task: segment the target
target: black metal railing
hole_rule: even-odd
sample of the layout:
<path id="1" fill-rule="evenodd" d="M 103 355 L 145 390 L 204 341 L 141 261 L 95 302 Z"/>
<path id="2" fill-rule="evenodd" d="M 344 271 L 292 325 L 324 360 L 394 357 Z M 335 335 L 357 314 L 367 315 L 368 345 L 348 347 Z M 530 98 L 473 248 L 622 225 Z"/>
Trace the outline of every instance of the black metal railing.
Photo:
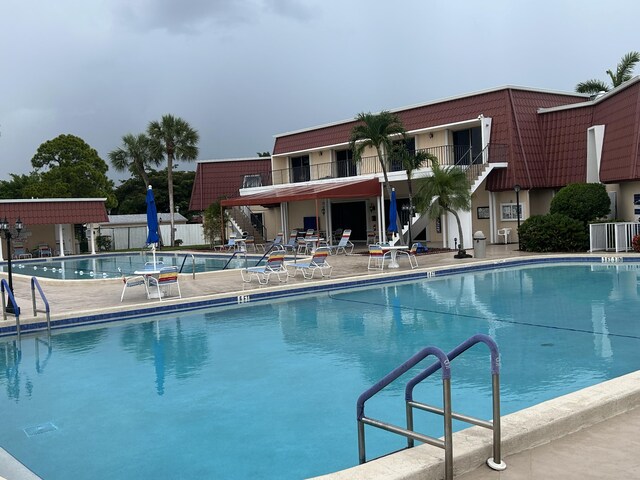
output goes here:
<path id="1" fill-rule="evenodd" d="M 277 185 L 326 179 L 341 178 L 362 175 L 383 173 L 377 156 L 362 157 L 357 163 L 351 160 L 336 161 L 277 170 L 266 173 L 256 174 L 261 176 L 261 181 L 263 186 Z M 503 144 L 489 144 L 482 151 L 478 151 L 467 145 L 446 145 L 421 149 L 416 151 L 429 153 L 435 156 L 441 166 L 458 166 L 471 172 L 481 172 L 482 168 L 475 166 L 489 163 L 506 162 L 508 158 L 508 146 Z M 389 159 L 384 156 L 388 173 L 405 170 L 401 163 Z"/>

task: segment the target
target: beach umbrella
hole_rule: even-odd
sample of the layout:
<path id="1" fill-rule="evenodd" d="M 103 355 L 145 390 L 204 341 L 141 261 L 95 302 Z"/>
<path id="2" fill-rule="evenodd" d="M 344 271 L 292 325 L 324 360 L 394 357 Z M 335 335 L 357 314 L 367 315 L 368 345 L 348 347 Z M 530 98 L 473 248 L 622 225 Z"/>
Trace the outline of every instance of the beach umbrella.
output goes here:
<path id="1" fill-rule="evenodd" d="M 397 226 L 397 213 L 396 196 L 395 189 L 392 189 L 389 208 L 389 222 L 388 231 L 394 233 L 398 231 Z"/>
<path id="2" fill-rule="evenodd" d="M 147 223 L 148 233 L 146 243 L 152 247 L 153 263 L 155 269 L 156 261 L 156 246 L 159 241 L 157 211 L 154 196 L 151 185 L 148 188 L 146 196 L 147 212 Z"/>

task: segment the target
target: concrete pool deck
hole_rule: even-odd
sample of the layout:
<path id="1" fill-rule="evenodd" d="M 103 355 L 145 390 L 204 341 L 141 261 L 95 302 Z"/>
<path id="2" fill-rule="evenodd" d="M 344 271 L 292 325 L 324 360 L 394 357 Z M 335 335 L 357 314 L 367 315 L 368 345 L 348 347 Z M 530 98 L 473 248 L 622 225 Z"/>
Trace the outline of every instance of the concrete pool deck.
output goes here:
<path id="1" fill-rule="evenodd" d="M 474 479 L 599 478 L 640 478 L 640 371 L 575 393 L 540 405 L 503 417 L 503 455 L 508 466 L 504 472 L 493 472 L 483 465 L 490 447 L 488 431 L 476 432 L 477 427 L 458 432 L 454 438 L 455 469 L 456 477 L 466 480 Z M 164 305 L 178 305 L 219 297 L 251 295 L 262 292 L 294 289 L 316 284 L 378 277 L 387 278 L 412 272 L 406 259 L 400 259 L 401 269 L 372 273 L 367 270 L 368 255 L 330 256 L 329 263 L 333 266 L 332 279 L 303 280 L 300 275 L 281 285 L 276 281 L 267 286 L 242 283 L 238 270 L 192 275 L 181 275 L 180 282 L 183 300 L 147 300 L 142 288 L 128 288 L 124 301 L 120 302 L 123 283 L 118 279 L 102 280 L 39 280 L 51 307 L 51 317 L 53 321 L 82 316 L 132 312 Z M 435 448 L 422 445 L 416 448 L 348 470 L 323 477 L 329 479 L 385 478 L 392 479 L 442 479 L 443 452 Z M 442 268 L 485 262 L 492 262 L 533 255 L 517 251 L 517 245 L 488 245 L 485 259 L 454 259 L 452 252 L 418 256 L 420 269 Z M 43 321 L 43 314 L 32 317 L 30 277 L 14 274 L 13 281 L 17 302 L 22 307 L 21 324 Z M 3 456 L 0 460 L 0 476 L 17 479 L 34 477 L 16 475 Z M 0 327 L 15 324 L 14 317 L 9 317 L 7 321 L 0 321 Z M 594 259 L 616 256 L 608 254 L 593 254 Z"/>

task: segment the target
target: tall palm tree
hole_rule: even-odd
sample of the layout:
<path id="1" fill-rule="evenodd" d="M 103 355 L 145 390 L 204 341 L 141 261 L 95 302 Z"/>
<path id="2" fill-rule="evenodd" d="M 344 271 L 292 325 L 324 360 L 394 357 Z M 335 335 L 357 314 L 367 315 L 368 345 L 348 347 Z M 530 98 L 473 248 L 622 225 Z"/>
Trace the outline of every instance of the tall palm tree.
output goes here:
<path id="1" fill-rule="evenodd" d="M 391 154 L 393 160 L 401 162 L 406 172 L 407 178 L 407 183 L 409 195 L 409 210 L 410 214 L 408 234 L 408 240 L 407 244 L 411 245 L 413 240 L 411 228 L 411 221 L 414 213 L 413 188 L 412 176 L 415 171 L 429 164 L 437 163 L 437 157 L 429 152 L 421 151 L 411 151 L 407 149 L 406 145 L 403 143 L 394 147 Z"/>
<path id="2" fill-rule="evenodd" d="M 148 175 L 146 171 L 152 163 L 158 165 L 160 161 L 152 159 L 149 144 L 149 138 L 143 133 L 135 135 L 129 133 L 122 137 L 122 145 L 108 153 L 110 161 L 115 170 L 120 172 L 129 171 L 134 175 L 139 176 L 144 182 L 147 189 L 150 183 Z"/>
<path id="3" fill-rule="evenodd" d="M 471 186 L 465 172 L 458 167 L 453 166 L 441 168 L 437 161 L 432 164 L 432 175 L 419 180 L 416 196 L 418 211 L 428 214 L 430 218 L 438 218 L 445 212 L 451 213 L 457 220 L 459 240 L 459 251 L 454 258 L 464 258 L 468 257 L 463 247 L 464 243 L 462 226 L 457 210 L 469 211 L 471 207 Z"/>
<path id="4" fill-rule="evenodd" d="M 622 57 L 616 68 L 615 73 L 610 70 L 606 71 L 610 78 L 612 83 L 612 87 L 602 81 L 595 79 L 588 80 L 584 82 L 581 82 L 576 85 L 576 92 L 581 93 L 596 94 L 602 91 L 607 92 L 612 88 L 616 88 L 633 77 L 633 70 L 635 66 L 640 60 L 640 53 L 636 51 L 631 51 Z"/>
<path id="5" fill-rule="evenodd" d="M 397 115 L 387 111 L 383 111 L 377 114 L 367 113 L 361 113 L 355 118 L 360 122 L 352 128 L 350 139 L 350 147 L 353 153 L 353 159 L 357 162 L 362 159 L 362 154 L 366 148 L 371 147 L 375 148 L 383 174 L 385 187 L 389 198 L 391 198 L 391 187 L 388 179 L 387 168 L 388 155 L 391 151 L 393 143 L 390 137 L 399 135 L 404 136 L 406 132 L 402 123 Z M 398 230 L 400 233 L 402 228 L 399 216 L 396 216 Z"/>
<path id="6" fill-rule="evenodd" d="M 168 114 L 162 117 L 160 121 L 153 121 L 148 124 L 147 133 L 150 138 L 150 148 L 153 159 L 160 160 L 166 156 L 167 164 L 167 178 L 171 228 L 170 243 L 172 247 L 175 241 L 174 218 L 173 173 L 173 166 L 174 160 L 194 161 L 198 155 L 198 148 L 199 134 L 184 119 Z"/>

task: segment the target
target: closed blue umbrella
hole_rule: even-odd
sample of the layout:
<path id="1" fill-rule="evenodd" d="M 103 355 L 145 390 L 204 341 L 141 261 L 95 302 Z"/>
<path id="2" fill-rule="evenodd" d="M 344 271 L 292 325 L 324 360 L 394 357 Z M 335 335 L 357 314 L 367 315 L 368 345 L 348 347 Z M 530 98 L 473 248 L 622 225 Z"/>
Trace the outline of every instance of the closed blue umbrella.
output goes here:
<path id="1" fill-rule="evenodd" d="M 397 225 L 397 213 L 396 196 L 395 189 L 392 189 L 389 208 L 389 225 L 387 230 L 390 232 L 398 232 Z"/>
<path id="2" fill-rule="evenodd" d="M 148 245 L 152 245 L 153 261 L 155 268 L 156 262 L 155 253 L 156 245 L 159 241 L 158 227 L 157 210 L 151 185 L 149 186 L 146 194 L 147 214 L 147 221 L 148 233 L 146 242 Z"/>

